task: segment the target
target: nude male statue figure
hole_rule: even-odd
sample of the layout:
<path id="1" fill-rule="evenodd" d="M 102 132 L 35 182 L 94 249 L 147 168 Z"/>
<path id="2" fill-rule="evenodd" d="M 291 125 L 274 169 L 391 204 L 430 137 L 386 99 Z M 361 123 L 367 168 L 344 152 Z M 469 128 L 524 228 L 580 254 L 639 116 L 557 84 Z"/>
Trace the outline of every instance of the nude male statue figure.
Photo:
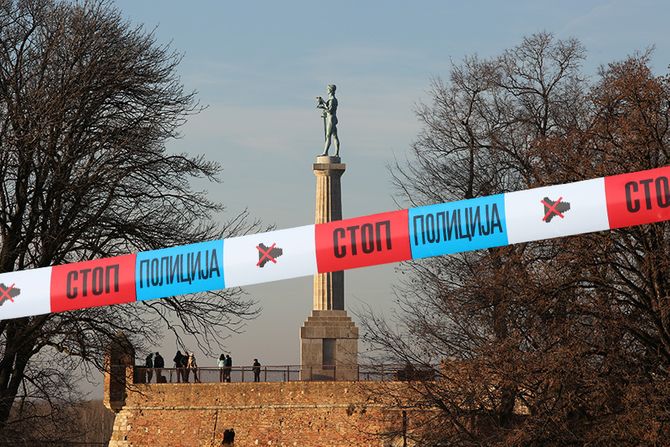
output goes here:
<path id="1" fill-rule="evenodd" d="M 337 125 L 338 121 L 336 113 L 337 113 L 338 102 L 335 96 L 336 86 L 332 84 L 327 85 L 328 99 L 324 100 L 321 96 L 317 97 L 317 108 L 323 109 L 324 126 L 325 142 L 323 156 L 327 156 L 332 141 L 334 138 L 336 151 L 335 156 L 339 156 L 340 144 L 337 132 Z"/>

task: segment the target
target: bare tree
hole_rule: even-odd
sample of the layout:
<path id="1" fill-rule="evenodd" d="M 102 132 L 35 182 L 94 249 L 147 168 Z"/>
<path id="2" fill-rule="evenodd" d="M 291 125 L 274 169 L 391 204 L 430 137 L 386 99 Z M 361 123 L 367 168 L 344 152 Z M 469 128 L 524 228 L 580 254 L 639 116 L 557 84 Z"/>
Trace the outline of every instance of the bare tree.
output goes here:
<path id="1" fill-rule="evenodd" d="M 119 12 L 104 0 L 72 3 L 58 0 L 0 0 L 0 273 L 117 255 L 239 234 L 252 227 L 244 213 L 220 225 L 210 219 L 224 209 L 208 199 L 205 192 L 191 189 L 190 180 L 199 178 L 217 182 L 220 166 L 203 158 L 165 152 L 164 142 L 178 136 L 178 130 L 189 115 L 200 110 L 193 93 L 185 92 L 175 72 L 180 56 L 156 42 L 152 34 L 123 20 Z M 138 347 L 159 342 L 163 329 L 194 335 L 203 346 L 216 345 L 225 336 L 220 328 L 235 329 L 242 320 L 256 315 L 253 303 L 235 290 L 179 298 L 0 321 L 0 430 L 9 437 L 8 417 L 17 397 L 61 399 L 55 391 L 70 382 L 62 373 L 83 365 L 101 367 L 104 347 L 116 332 L 123 329 Z"/>
<path id="2" fill-rule="evenodd" d="M 367 338 L 394 359 L 426 367 L 438 364 L 439 381 L 414 383 L 422 407 L 428 402 L 437 411 L 415 428 L 413 435 L 426 445 L 659 445 L 669 434 L 668 344 L 668 223 L 644 227 L 513 246 L 408 263 L 404 268 L 405 281 L 398 291 L 400 331 L 370 312 L 365 322 Z M 662 166 L 667 160 L 670 91 L 667 78 L 651 75 L 645 54 L 604 68 L 596 85 L 588 86 L 579 72 L 584 50 L 576 40 L 561 41 L 544 32 L 524 39 L 520 45 L 491 60 L 466 59 L 462 65 L 453 67 L 449 82 L 433 82 L 433 103 L 419 107 L 418 116 L 424 127 L 412 149 L 412 160 L 394 167 L 394 180 L 406 200 L 413 205 L 467 198 Z"/>

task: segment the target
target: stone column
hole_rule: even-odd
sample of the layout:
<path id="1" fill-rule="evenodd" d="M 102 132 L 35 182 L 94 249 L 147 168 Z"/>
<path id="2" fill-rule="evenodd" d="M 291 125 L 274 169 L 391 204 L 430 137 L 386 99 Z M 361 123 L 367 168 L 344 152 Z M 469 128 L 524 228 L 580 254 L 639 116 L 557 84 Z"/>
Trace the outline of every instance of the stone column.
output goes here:
<path id="1" fill-rule="evenodd" d="M 346 168 L 346 164 L 340 163 L 340 157 L 319 156 L 313 166 L 313 171 L 316 177 L 316 192 L 315 223 L 319 224 L 342 219 L 341 185 L 340 180 Z M 344 310 L 344 271 L 319 274 L 314 276 L 313 305 L 313 310 Z"/>
<path id="2" fill-rule="evenodd" d="M 344 271 L 319 274 L 314 276 L 313 311 L 301 329 L 301 380 L 356 380 L 358 376 L 357 354 L 358 344 L 358 329 L 344 309 Z M 315 223 L 319 224 L 342 219 L 341 177 L 346 168 L 339 157 L 319 156 L 313 166 L 313 171 L 316 177 L 316 200 Z"/>

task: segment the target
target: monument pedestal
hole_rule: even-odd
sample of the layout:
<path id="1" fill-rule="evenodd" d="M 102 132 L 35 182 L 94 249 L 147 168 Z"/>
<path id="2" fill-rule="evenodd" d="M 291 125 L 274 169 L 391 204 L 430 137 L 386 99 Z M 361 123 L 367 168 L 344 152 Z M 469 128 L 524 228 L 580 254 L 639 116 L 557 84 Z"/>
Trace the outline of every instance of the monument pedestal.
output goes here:
<path id="1" fill-rule="evenodd" d="M 302 361 L 301 380 L 358 380 L 358 369 L 357 360 L 359 331 L 355 324 L 344 310 L 313 310 L 301 329 L 301 357 Z"/>
<path id="2" fill-rule="evenodd" d="M 357 380 L 358 376 L 357 356 L 358 352 L 358 329 L 344 309 L 344 271 L 316 274 L 314 278 L 313 310 L 301 329 L 301 380 Z M 312 168 L 316 177 L 316 201 L 315 224 L 342 220 L 341 187 L 340 179 L 346 168 L 339 157 L 327 156 L 318 156 Z"/>

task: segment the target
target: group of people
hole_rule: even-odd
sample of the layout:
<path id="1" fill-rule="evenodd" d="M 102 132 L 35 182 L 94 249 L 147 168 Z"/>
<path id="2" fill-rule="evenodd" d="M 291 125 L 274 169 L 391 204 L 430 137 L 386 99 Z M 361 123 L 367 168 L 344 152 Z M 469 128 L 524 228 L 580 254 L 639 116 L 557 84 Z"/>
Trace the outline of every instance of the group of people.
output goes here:
<path id="1" fill-rule="evenodd" d="M 231 382 L 232 359 L 230 355 L 221 354 L 217 362 L 217 365 L 219 369 L 219 374 L 220 382 Z"/>
<path id="2" fill-rule="evenodd" d="M 193 353 L 189 352 L 183 353 L 178 349 L 174 358 L 174 369 L 170 371 L 169 383 L 173 383 L 172 376 L 174 370 L 177 375 L 176 380 L 177 383 L 188 383 L 191 375 L 193 376 L 193 381 L 197 383 L 201 382 L 199 375 L 197 362 Z M 161 373 L 165 367 L 164 358 L 158 352 L 150 353 L 146 358 L 144 372 L 144 379 L 145 383 L 151 383 L 155 371 L 156 377 L 156 383 L 167 383 L 169 379 Z M 217 366 L 219 369 L 219 378 L 220 382 L 231 382 L 232 362 L 232 358 L 229 353 L 228 355 L 221 354 L 217 362 Z M 254 359 L 252 370 L 254 377 L 254 382 L 260 382 L 261 365 L 258 359 Z"/>
<path id="3" fill-rule="evenodd" d="M 174 362 L 174 366 L 177 372 L 177 382 L 179 383 L 183 381 L 185 383 L 189 382 L 189 377 L 191 373 L 193 374 L 194 382 L 200 382 L 200 379 L 198 375 L 198 368 L 194 354 L 191 352 L 187 352 L 183 355 L 180 350 L 177 350 L 176 354 L 173 360 Z"/>
<path id="4" fill-rule="evenodd" d="M 219 374 L 220 382 L 231 382 L 232 358 L 228 353 L 227 355 L 221 354 L 217 362 L 217 365 L 219 369 Z M 254 382 L 260 382 L 261 365 L 258 359 L 254 359 L 252 369 L 254 376 Z"/>
<path id="5" fill-rule="evenodd" d="M 156 383 L 166 383 L 167 379 L 162 375 L 162 370 L 165 366 L 164 360 L 160 353 L 156 352 L 157 353 L 151 353 L 146 357 L 145 365 L 146 383 L 150 383 L 153 378 L 154 370 L 156 373 Z"/>

